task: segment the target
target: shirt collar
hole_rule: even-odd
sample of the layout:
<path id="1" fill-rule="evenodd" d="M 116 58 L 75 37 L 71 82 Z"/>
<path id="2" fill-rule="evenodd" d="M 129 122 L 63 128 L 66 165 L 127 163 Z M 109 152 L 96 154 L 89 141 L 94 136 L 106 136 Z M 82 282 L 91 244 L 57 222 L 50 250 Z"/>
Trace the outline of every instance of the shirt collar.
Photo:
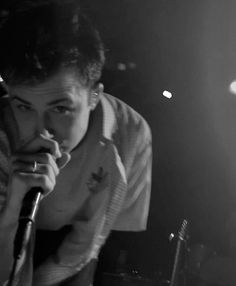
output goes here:
<path id="1" fill-rule="evenodd" d="M 112 140 L 112 135 L 114 132 L 117 126 L 117 121 L 115 115 L 114 109 L 112 107 L 111 103 L 109 102 L 107 97 L 106 94 L 103 94 L 100 99 L 102 107 L 103 115 L 103 128 L 102 132 L 103 138 L 110 140 Z"/>

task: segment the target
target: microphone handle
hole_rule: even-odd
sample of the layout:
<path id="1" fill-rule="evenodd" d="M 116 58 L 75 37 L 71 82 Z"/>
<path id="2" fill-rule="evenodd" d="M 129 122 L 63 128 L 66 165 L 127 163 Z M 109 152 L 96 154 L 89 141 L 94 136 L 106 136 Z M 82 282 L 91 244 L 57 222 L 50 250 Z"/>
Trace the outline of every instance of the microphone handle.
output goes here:
<path id="1" fill-rule="evenodd" d="M 29 191 L 27 192 L 23 200 L 22 206 L 19 217 L 19 220 L 24 219 L 26 219 L 30 220 L 34 222 L 38 208 L 42 193 L 43 193 L 43 191 L 41 187 L 34 187 Z"/>
<path id="2" fill-rule="evenodd" d="M 33 187 L 25 196 L 23 200 L 22 207 L 20 213 L 18 226 L 14 242 L 14 258 L 16 259 L 20 259 L 30 239 L 33 223 L 34 223 L 42 193 L 43 190 L 39 187 Z"/>

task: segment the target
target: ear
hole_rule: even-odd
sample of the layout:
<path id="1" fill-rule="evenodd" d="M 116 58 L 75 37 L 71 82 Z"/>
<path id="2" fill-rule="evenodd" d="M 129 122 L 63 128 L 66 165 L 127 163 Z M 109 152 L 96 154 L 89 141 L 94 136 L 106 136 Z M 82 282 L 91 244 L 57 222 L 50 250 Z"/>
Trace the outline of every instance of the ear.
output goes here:
<path id="1" fill-rule="evenodd" d="M 96 85 L 96 87 L 91 90 L 90 98 L 89 103 L 91 110 L 94 110 L 99 102 L 100 100 L 101 95 L 103 94 L 104 88 L 104 87 L 102 83 L 100 83 Z"/>

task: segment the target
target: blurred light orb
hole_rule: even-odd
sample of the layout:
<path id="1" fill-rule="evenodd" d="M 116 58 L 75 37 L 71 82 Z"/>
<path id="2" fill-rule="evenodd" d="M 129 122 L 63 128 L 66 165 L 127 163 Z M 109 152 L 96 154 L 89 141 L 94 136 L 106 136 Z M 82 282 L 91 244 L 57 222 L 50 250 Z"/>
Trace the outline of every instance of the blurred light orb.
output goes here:
<path id="1" fill-rule="evenodd" d="M 131 62 L 128 63 L 128 68 L 131 69 L 136 69 L 137 65 L 135 64 L 137 63 Z"/>
<path id="2" fill-rule="evenodd" d="M 163 96 L 169 99 L 172 98 L 172 93 L 166 90 L 164 91 L 163 92 Z"/>
<path id="3" fill-rule="evenodd" d="M 233 80 L 229 86 L 229 89 L 230 93 L 234 94 L 235 96 L 236 94 L 236 80 L 234 80 L 234 82 Z"/>
<path id="4" fill-rule="evenodd" d="M 1 76 L 0 77 L 0 82 L 3 82 L 3 80 Z"/>
<path id="5" fill-rule="evenodd" d="M 117 65 L 117 69 L 120 71 L 125 71 L 127 68 L 126 64 L 122 63 L 118 63 Z"/>

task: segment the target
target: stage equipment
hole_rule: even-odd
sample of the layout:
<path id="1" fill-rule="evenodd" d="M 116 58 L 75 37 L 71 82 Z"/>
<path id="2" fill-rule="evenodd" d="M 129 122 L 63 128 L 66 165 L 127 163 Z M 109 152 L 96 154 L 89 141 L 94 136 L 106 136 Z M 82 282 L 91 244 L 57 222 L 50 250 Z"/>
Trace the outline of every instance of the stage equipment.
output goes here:
<path id="1" fill-rule="evenodd" d="M 184 271 L 184 261 L 183 261 L 186 255 L 187 247 L 187 241 L 188 237 L 187 230 L 188 223 L 186 219 L 184 219 L 178 234 L 176 250 L 175 254 L 173 267 L 170 282 L 170 286 L 185 286 L 186 284 L 186 279 Z"/>

